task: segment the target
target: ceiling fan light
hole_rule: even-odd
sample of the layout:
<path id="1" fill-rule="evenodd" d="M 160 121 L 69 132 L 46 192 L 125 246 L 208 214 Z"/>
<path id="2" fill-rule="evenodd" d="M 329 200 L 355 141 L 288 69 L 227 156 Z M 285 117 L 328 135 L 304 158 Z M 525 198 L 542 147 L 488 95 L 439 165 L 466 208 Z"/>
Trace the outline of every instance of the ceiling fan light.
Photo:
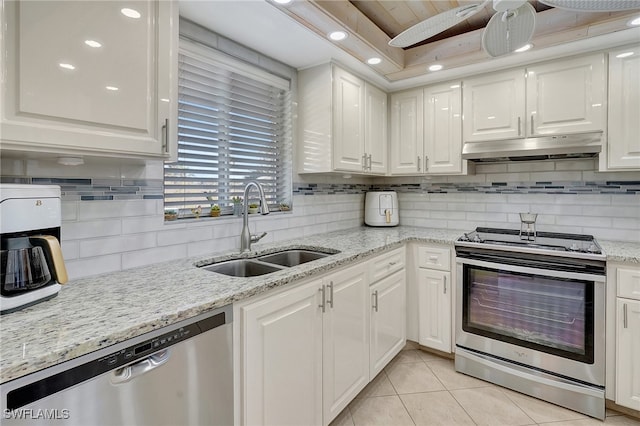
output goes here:
<path id="1" fill-rule="evenodd" d="M 529 43 L 527 43 L 519 48 L 514 50 L 514 52 L 521 53 L 530 50 L 533 46 L 533 44 Z"/>
<path id="2" fill-rule="evenodd" d="M 382 62 L 381 58 L 377 57 L 372 57 L 367 60 L 367 63 L 370 65 L 376 65 L 381 63 Z"/>
<path id="3" fill-rule="evenodd" d="M 429 71 L 435 72 L 443 69 L 443 65 L 439 64 L 434 64 L 428 67 Z"/>
<path id="4" fill-rule="evenodd" d="M 329 32 L 328 36 L 331 40 L 336 41 L 340 41 L 346 39 L 348 35 L 347 34 L 346 32 L 342 31 L 335 31 L 330 33 Z"/>

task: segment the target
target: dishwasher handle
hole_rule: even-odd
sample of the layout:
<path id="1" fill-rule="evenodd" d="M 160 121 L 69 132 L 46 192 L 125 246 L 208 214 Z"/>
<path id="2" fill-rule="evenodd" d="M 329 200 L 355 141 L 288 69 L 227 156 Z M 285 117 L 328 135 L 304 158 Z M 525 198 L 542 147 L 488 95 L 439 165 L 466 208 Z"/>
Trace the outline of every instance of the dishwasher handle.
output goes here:
<path id="1" fill-rule="evenodd" d="M 114 370 L 111 375 L 111 383 L 115 385 L 124 384 L 161 366 L 169 360 L 170 356 L 170 349 L 168 348 L 157 352 L 142 360 L 124 367 Z"/>

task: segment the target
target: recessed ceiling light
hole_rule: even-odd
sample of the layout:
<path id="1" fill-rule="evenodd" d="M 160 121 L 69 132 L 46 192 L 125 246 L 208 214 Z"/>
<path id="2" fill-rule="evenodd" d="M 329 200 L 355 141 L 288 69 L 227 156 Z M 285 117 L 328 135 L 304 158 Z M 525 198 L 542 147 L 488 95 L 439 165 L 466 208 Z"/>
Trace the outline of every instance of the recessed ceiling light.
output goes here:
<path id="1" fill-rule="evenodd" d="M 85 44 L 93 48 L 98 48 L 102 46 L 102 44 L 94 40 L 85 40 Z"/>
<path id="2" fill-rule="evenodd" d="M 372 57 L 367 60 L 367 63 L 371 65 L 376 65 L 381 63 L 382 62 L 381 58 L 377 57 Z"/>
<path id="3" fill-rule="evenodd" d="M 453 84 L 455 85 L 451 85 L 450 88 L 453 89 L 459 88 L 461 86 L 458 84 Z"/>
<path id="4" fill-rule="evenodd" d="M 638 17 L 628 22 L 629 27 L 630 26 L 639 26 L 640 24 L 640 17 Z"/>
<path id="5" fill-rule="evenodd" d="M 59 63 L 59 65 L 60 67 L 65 69 L 74 70 L 75 68 L 75 66 L 71 64 L 67 63 Z"/>
<path id="6" fill-rule="evenodd" d="M 514 52 L 520 53 L 523 52 L 530 50 L 533 46 L 531 43 L 529 43 L 515 50 Z"/>
<path id="7" fill-rule="evenodd" d="M 118 91 L 119 89 L 118 87 L 112 86 L 107 86 L 104 88 L 110 91 Z"/>
<path id="8" fill-rule="evenodd" d="M 120 10 L 122 11 L 121 12 L 124 16 L 135 19 L 139 19 L 141 16 L 140 12 L 139 12 L 136 10 L 128 8 L 124 8 Z"/>
<path id="9" fill-rule="evenodd" d="M 443 67 L 443 66 L 439 64 L 435 64 L 428 67 L 429 71 L 438 71 L 442 69 Z"/>
<path id="10" fill-rule="evenodd" d="M 272 0 L 276 3 L 281 4 L 286 4 L 291 3 L 292 0 Z"/>
<path id="11" fill-rule="evenodd" d="M 634 52 L 630 51 L 631 52 L 626 52 L 616 55 L 616 58 L 623 58 L 628 57 L 634 55 Z"/>
<path id="12" fill-rule="evenodd" d="M 346 37 L 347 39 L 347 33 L 343 31 L 335 31 L 330 33 L 329 33 L 328 37 L 332 40 L 336 41 L 340 41 L 345 39 Z"/>

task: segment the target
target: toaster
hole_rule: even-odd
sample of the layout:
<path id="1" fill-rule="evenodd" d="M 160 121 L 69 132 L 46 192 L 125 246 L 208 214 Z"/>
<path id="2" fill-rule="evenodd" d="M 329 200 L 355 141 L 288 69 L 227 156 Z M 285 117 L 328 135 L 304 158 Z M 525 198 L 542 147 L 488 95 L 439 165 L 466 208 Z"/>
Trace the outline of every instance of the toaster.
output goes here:
<path id="1" fill-rule="evenodd" d="M 367 192 L 365 198 L 365 224 L 371 226 L 395 226 L 399 224 L 399 214 L 397 193 L 393 191 L 374 191 L 370 192 Z"/>

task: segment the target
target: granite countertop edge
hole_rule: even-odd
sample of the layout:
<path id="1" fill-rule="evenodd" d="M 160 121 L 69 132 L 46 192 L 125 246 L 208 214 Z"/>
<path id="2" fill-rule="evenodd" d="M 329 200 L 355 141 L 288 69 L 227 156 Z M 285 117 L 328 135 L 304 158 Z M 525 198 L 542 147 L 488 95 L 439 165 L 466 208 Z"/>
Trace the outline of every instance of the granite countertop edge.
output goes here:
<path id="1" fill-rule="evenodd" d="M 464 231 L 399 226 L 392 228 L 373 228 L 365 227 L 274 243 L 256 245 L 253 252 L 239 257 L 252 257 L 290 248 L 311 248 L 328 251 L 340 250 L 338 254 L 260 277 L 246 278 L 224 277 L 195 267 L 238 257 L 237 253 L 200 256 L 75 280 L 63 287 L 59 296 L 51 300 L 2 317 L 0 331 L 0 383 L 4 383 L 43 369 L 53 366 L 232 303 L 242 301 L 280 287 L 325 273 L 332 269 L 414 242 L 451 245 Z M 609 261 L 640 263 L 640 244 L 608 241 L 601 242 Z M 140 293 L 156 290 L 147 300 Z M 82 305 L 85 309 L 78 311 L 71 309 L 76 305 Z M 105 289 L 110 289 L 110 293 L 99 299 Z M 170 286 L 180 286 L 183 292 Z M 208 284 L 216 278 L 219 283 Z M 152 287 L 156 281 L 160 287 Z"/>

